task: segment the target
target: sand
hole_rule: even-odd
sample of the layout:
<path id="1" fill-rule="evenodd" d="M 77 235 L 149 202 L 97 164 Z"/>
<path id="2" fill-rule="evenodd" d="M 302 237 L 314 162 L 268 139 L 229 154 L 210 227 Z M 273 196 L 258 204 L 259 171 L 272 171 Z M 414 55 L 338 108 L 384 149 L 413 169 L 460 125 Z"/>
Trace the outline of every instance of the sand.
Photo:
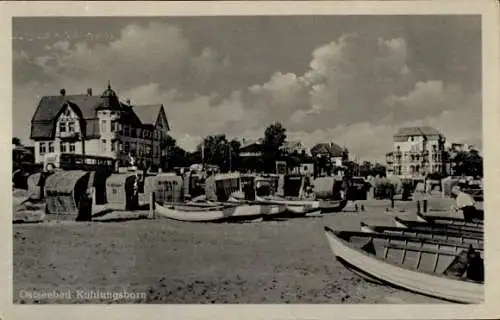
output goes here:
<path id="1" fill-rule="evenodd" d="M 34 225 L 14 225 L 14 284 L 13 303 L 333 303 L 444 303 L 439 300 L 368 282 L 346 269 L 336 261 L 328 246 L 323 230 L 325 225 L 337 228 L 359 230 L 359 221 L 378 224 L 391 224 L 394 216 L 413 216 L 416 204 L 409 202 L 398 202 L 395 210 L 386 212 L 388 201 L 369 201 L 365 203 L 367 211 L 362 213 L 346 212 L 330 214 L 320 218 L 301 218 L 284 221 L 268 221 L 253 223 L 190 223 L 163 219 L 114 222 L 53 222 Z M 127 292 L 136 294 L 117 299 L 75 296 L 77 292 L 97 292 Z M 73 296 L 27 297 L 26 292 L 71 292 Z M 447 210 L 449 203 L 440 199 L 431 201 L 431 209 Z M 134 216 L 146 215 L 144 211 Z"/>

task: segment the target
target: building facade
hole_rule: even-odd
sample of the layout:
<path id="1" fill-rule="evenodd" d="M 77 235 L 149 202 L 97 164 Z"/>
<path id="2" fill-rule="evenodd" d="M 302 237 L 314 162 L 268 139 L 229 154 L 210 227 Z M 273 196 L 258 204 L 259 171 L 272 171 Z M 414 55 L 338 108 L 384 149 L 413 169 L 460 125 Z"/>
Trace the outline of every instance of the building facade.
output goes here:
<path id="1" fill-rule="evenodd" d="M 110 158 L 116 160 L 122 166 L 127 165 L 130 157 L 134 158 L 137 164 L 144 167 L 157 166 L 162 166 L 162 159 L 167 155 L 163 144 L 170 129 L 166 114 L 163 105 L 133 106 L 129 101 L 121 102 L 109 83 L 107 88 L 100 96 L 93 96 L 91 88 L 87 90 L 87 94 L 67 95 L 63 88 L 58 96 L 46 96 L 42 97 L 33 116 L 31 123 L 31 138 L 34 142 L 36 163 L 43 163 L 45 156 L 51 153 L 69 153 Z"/>
<path id="2" fill-rule="evenodd" d="M 445 137 L 437 130 L 431 127 L 406 127 L 400 129 L 393 137 L 393 151 L 386 154 L 387 168 L 387 174 L 398 176 L 402 178 L 419 179 L 423 179 L 427 174 L 434 173 L 445 174 L 446 168 L 443 162 L 445 150 L 444 146 L 445 142 Z"/>

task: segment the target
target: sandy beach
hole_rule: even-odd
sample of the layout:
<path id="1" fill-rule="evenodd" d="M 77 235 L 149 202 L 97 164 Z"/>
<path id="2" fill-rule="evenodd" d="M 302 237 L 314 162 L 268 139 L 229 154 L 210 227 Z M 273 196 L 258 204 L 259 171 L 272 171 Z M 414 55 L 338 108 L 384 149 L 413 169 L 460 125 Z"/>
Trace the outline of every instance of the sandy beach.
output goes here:
<path id="1" fill-rule="evenodd" d="M 327 243 L 322 229 L 326 225 L 336 228 L 359 230 L 360 221 L 376 224 L 391 224 L 394 216 L 408 217 L 416 214 L 415 202 L 397 202 L 395 210 L 387 211 L 388 201 L 370 201 L 365 203 L 366 212 L 355 213 L 350 204 L 344 212 L 326 215 L 318 218 L 300 218 L 283 221 L 268 221 L 252 223 L 188 223 L 163 219 L 81 223 L 71 221 L 36 224 L 14 225 L 14 279 L 13 303 L 249 303 L 444 303 L 439 300 L 368 282 L 349 271 L 336 261 Z M 123 299 L 111 299 L 104 297 L 74 297 L 78 290 L 89 291 L 142 293 Z M 56 295 L 50 297 L 30 296 L 25 292 L 68 292 L 74 293 L 71 302 L 66 296 Z M 449 202 L 443 199 L 432 199 L 430 209 L 447 210 Z"/>

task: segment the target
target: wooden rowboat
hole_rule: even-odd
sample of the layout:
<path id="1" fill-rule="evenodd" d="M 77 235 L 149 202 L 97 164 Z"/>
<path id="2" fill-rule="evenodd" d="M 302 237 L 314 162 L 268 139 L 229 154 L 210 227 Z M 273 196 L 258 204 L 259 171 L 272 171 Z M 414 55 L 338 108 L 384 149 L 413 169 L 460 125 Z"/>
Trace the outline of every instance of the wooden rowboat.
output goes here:
<path id="1" fill-rule="evenodd" d="M 319 207 L 319 201 L 301 200 L 290 200 L 282 198 L 276 197 L 258 197 L 254 200 L 246 200 L 238 198 L 231 196 L 228 201 L 231 203 L 248 204 L 274 205 L 284 206 L 289 213 L 291 213 L 290 217 L 295 216 L 303 216 L 309 213 L 314 212 L 321 211 Z"/>
<path id="2" fill-rule="evenodd" d="M 482 303 L 484 299 L 483 273 L 484 264 L 480 252 L 470 247 L 467 249 L 462 246 L 449 244 L 435 243 L 420 239 L 397 238 L 383 234 L 343 231 L 335 231 L 325 226 L 326 237 L 333 253 L 342 264 L 354 272 L 368 279 L 421 294 L 459 303 Z"/>
<path id="3" fill-rule="evenodd" d="M 413 220 L 406 219 L 395 217 L 394 219 L 396 226 L 403 228 L 428 228 L 432 230 L 447 230 L 461 232 L 470 232 L 483 233 L 483 225 L 471 226 L 473 225 L 460 225 L 441 223 L 432 223 Z"/>
<path id="4" fill-rule="evenodd" d="M 203 208 L 197 208 L 193 206 L 172 206 L 155 203 L 155 213 L 166 218 L 183 221 L 202 222 L 218 221 L 225 220 L 240 219 L 244 218 L 253 219 L 265 216 L 270 216 L 279 214 L 284 211 L 284 207 L 267 205 L 251 205 L 243 204 L 241 205 L 228 207 L 224 206 L 219 206 Z"/>
<path id="5" fill-rule="evenodd" d="M 425 216 L 419 213 L 417 213 L 417 220 L 421 222 L 432 223 L 438 223 L 449 224 L 459 226 L 470 226 L 475 227 L 482 226 L 483 224 L 483 220 L 481 219 L 475 219 L 471 221 L 465 221 L 464 219 L 458 218 L 447 217 L 439 216 Z"/>
<path id="6" fill-rule="evenodd" d="M 378 225 L 369 225 L 361 221 L 361 231 L 369 233 L 380 233 L 395 236 L 401 236 L 409 238 L 424 239 L 430 241 L 436 241 L 446 243 L 469 245 L 473 245 L 474 248 L 483 248 L 484 240 L 482 236 L 465 236 L 458 232 L 429 231 L 425 230 L 416 230 L 412 229 Z"/>
<path id="7" fill-rule="evenodd" d="M 394 221 L 397 227 L 402 228 L 407 228 L 413 230 L 433 232 L 456 233 L 466 236 L 475 237 L 479 237 L 483 238 L 484 234 L 482 229 L 459 229 L 463 227 L 453 226 L 445 224 L 423 223 L 419 224 L 418 222 L 413 223 L 407 220 L 404 220 L 398 217 L 394 217 Z"/>
<path id="8" fill-rule="evenodd" d="M 256 197 L 256 202 L 263 204 L 280 205 L 284 205 L 288 211 L 299 215 L 303 214 L 307 214 L 309 212 L 316 211 L 320 209 L 320 201 L 312 200 L 292 200 L 280 197 L 272 196 L 267 197 Z"/>

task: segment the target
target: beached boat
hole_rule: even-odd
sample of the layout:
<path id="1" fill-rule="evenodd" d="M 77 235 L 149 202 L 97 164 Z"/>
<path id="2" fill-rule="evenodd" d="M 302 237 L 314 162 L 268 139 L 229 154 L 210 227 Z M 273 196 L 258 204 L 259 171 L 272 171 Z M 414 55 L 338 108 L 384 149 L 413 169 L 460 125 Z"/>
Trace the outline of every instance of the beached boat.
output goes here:
<path id="1" fill-rule="evenodd" d="M 285 206 L 287 210 L 291 212 L 299 215 L 320 210 L 320 201 L 312 200 L 300 200 L 290 199 L 274 196 L 267 196 L 265 197 L 256 197 L 256 201 L 262 204 L 281 205 Z"/>
<path id="2" fill-rule="evenodd" d="M 433 231 L 425 230 L 417 230 L 413 229 L 379 225 L 369 225 L 361 221 L 361 231 L 369 233 L 380 233 L 395 236 L 401 236 L 411 238 L 423 239 L 448 243 L 472 245 L 476 248 L 483 248 L 484 240 L 483 236 L 479 235 L 471 236 L 466 236 L 458 232 Z"/>
<path id="3" fill-rule="evenodd" d="M 474 226 L 470 225 L 458 225 L 442 223 L 432 223 L 413 220 L 405 219 L 399 217 L 395 217 L 394 219 L 396 226 L 403 228 L 427 228 L 431 230 L 446 230 L 464 232 L 474 232 L 483 233 L 483 225 L 478 225 Z"/>
<path id="4" fill-rule="evenodd" d="M 236 206 L 218 206 L 201 208 L 203 207 L 179 205 L 174 205 L 155 203 L 155 213 L 164 217 L 176 220 L 198 222 L 205 222 L 236 219 L 253 219 L 266 216 L 278 215 L 286 209 L 282 206 L 274 205 L 244 204 Z"/>
<path id="5" fill-rule="evenodd" d="M 347 204 L 347 200 L 319 200 L 319 209 L 324 213 L 328 213 L 339 212 L 343 210 L 346 206 Z"/>
<path id="6" fill-rule="evenodd" d="M 465 220 L 461 218 L 457 218 L 441 216 L 433 216 L 427 215 L 425 216 L 419 213 L 417 213 L 417 220 L 422 222 L 431 223 L 438 223 L 449 224 L 459 226 L 470 226 L 475 227 L 484 225 L 483 224 L 483 220 L 481 219 L 474 219 L 471 221 L 465 221 Z"/>
<path id="7" fill-rule="evenodd" d="M 444 224 L 432 223 L 420 223 L 420 224 L 416 221 L 402 219 L 398 217 L 394 217 L 394 220 L 396 227 L 403 228 L 407 228 L 413 230 L 434 232 L 457 233 L 466 236 L 479 237 L 483 237 L 483 230 L 478 228 L 474 229 L 465 229 L 465 227 L 462 227 Z"/>
<path id="8" fill-rule="evenodd" d="M 333 253 L 342 264 L 354 272 L 369 279 L 421 294 L 459 303 L 482 303 L 484 299 L 484 264 L 481 252 L 470 247 L 466 248 L 459 245 L 436 243 L 420 239 L 408 238 L 395 238 L 389 235 L 382 234 L 344 231 L 335 231 L 328 227 L 325 227 L 326 236 Z"/>

